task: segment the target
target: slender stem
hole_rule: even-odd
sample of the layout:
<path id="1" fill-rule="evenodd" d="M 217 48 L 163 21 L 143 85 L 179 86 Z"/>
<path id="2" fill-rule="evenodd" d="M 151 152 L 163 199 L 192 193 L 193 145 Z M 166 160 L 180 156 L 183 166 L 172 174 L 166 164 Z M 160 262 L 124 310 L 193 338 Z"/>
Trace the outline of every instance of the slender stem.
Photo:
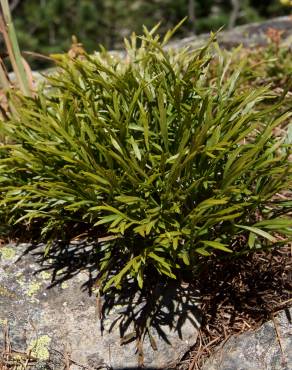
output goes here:
<path id="1" fill-rule="evenodd" d="M 0 25 L 1 29 L 12 66 L 19 84 L 19 86 L 23 94 L 30 96 L 32 95 L 28 79 L 23 63 L 18 43 L 14 26 L 12 22 L 8 1 L 6 0 L 0 0 L 0 2 L 3 14 L 0 18 Z"/>

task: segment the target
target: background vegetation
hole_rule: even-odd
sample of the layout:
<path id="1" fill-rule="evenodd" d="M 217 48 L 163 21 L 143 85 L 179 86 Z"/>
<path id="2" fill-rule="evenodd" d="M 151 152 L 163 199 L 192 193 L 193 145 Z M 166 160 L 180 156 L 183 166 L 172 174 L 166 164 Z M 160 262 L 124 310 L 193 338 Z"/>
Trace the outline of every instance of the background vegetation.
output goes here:
<path id="1" fill-rule="evenodd" d="M 161 33 L 172 27 L 187 15 L 189 19 L 180 30 L 178 36 L 186 36 L 190 34 L 216 30 L 222 26 L 229 27 L 270 17 L 288 14 L 290 8 L 282 4 L 280 0 L 145 0 L 27 0 L 11 0 L 10 3 L 21 49 L 47 54 L 52 53 L 57 53 L 68 50 L 71 43 L 71 35 L 75 34 L 85 46 L 86 50 L 90 52 L 97 49 L 99 44 L 103 44 L 106 48 L 111 49 L 121 47 L 123 37 L 134 31 L 141 34 L 143 24 L 152 28 L 157 22 L 162 21 Z"/>

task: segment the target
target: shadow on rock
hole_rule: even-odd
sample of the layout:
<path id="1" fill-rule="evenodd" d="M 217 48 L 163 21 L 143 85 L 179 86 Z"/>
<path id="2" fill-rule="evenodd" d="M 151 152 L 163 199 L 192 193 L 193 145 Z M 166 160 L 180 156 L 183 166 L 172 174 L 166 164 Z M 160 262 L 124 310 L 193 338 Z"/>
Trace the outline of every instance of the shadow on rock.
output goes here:
<path id="1" fill-rule="evenodd" d="M 92 293 L 93 287 L 96 282 L 98 274 L 97 262 L 100 257 L 100 253 L 98 251 L 98 244 L 93 242 L 89 243 L 85 241 L 79 241 L 75 243 L 60 242 L 52 244 L 46 251 L 44 245 L 31 245 L 25 250 L 20 258 L 24 257 L 28 253 L 32 255 L 40 267 L 35 273 L 35 275 L 45 271 L 51 273 L 51 283 L 48 288 L 51 288 L 61 284 L 73 278 L 81 272 L 85 272 L 88 276 L 87 281 L 83 283 L 81 288 L 88 291 L 90 296 Z"/>
<path id="2" fill-rule="evenodd" d="M 188 349 L 195 344 L 200 323 L 198 291 L 188 284 L 181 284 L 172 280 L 163 279 L 151 273 L 145 279 L 145 284 L 142 290 L 137 287 L 136 281 L 130 279 L 124 283 L 121 290 L 113 289 L 101 298 L 97 299 L 96 310 L 102 335 L 105 345 L 128 348 L 137 355 L 139 364 L 151 365 L 156 364 L 167 365 L 172 361 L 183 356 Z M 95 294 L 98 275 L 97 261 L 101 258 L 99 251 L 101 245 L 83 241 L 72 244 L 60 243 L 53 245 L 44 255 L 44 245 L 28 246 L 22 257 L 30 254 L 39 267 L 33 274 L 37 275 L 43 272 L 50 272 L 51 282 L 47 289 L 53 289 L 59 285 L 77 279 L 80 273 L 87 278 L 79 283 L 80 289 L 89 296 Z M 111 343 L 109 337 L 115 338 L 116 344 Z M 117 258 L 116 267 L 118 271 L 120 264 Z M 159 357 L 158 362 L 153 358 Z M 133 364 L 126 362 L 129 366 Z"/>
<path id="3" fill-rule="evenodd" d="M 104 323 L 106 318 L 110 316 L 115 317 L 108 329 L 111 332 L 116 325 L 118 325 L 122 344 L 142 338 L 143 339 L 147 335 L 153 350 L 157 350 L 156 337 L 155 333 L 167 343 L 170 344 L 170 338 L 175 333 L 180 340 L 187 340 L 194 336 L 194 331 L 198 330 L 200 323 L 199 305 L 198 292 L 194 290 L 188 285 L 182 286 L 177 282 L 158 282 L 154 285 L 147 286 L 141 291 L 137 289 L 135 282 L 128 282 L 127 287 L 119 292 L 114 292 L 106 294 L 102 308 L 102 329 L 104 329 Z"/>

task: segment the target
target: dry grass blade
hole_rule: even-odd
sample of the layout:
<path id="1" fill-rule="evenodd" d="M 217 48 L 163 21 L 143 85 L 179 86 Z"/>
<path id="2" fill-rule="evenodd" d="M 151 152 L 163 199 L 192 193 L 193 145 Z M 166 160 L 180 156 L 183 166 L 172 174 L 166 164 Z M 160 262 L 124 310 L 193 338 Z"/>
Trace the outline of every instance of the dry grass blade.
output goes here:
<path id="1" fill-rule="evenodd" d="M 21 58 L 22 62 L 26 76 L 28 83 L 28 87 L 31 95 L 33 94 L 34 86 L 34 80 L 31 68 L 30 67 L 26 60 L 22 57 Z"/>
<path id="2" fill-rule="evenodd" d="M 1 0 L 0 2 L 2 10 L 2 14 L 0 17 L 0 31 L 3 36 L 9 57 L 11 63 L 16 76 L 18 84 L 20 89 L 24 95 L 31 96 L 31 91 L 28 78 L 27 72 L 22 59 L 17 39 L 15 30 L 12 21 L 9 6 L 7 0 Z"/>
<path id="3" fill-rule="evenodd" d="M 284 364 L 286 361 L 286 359 L 284 350 L 281 337 L 276 319 L 273 312 L 271 314 L 271 318 L 273 322 L 276 334 L 280 349 L 281 349 L 282 359 Z"/>
<path id="4" fill-rule="evenodd" d="M 27 353 L 13 349 L 10 339 L 8 323 L 4 323 L 3 334 L 3 341 L 4 345 L 3 349 L 0 353 L 0 370 L 26 370 L 32 367 L 36 362 L 36 358 L 32 357 L 30 349 Z"/>
<path id="5" fill-rule="evenodd" d="M 4 65 L 2 58 L 0 58 L 0 80 L 2 87 L 2 88 L 6 89 L 10 88 L 10 82 L 8 77 L 7 72 Z"/>

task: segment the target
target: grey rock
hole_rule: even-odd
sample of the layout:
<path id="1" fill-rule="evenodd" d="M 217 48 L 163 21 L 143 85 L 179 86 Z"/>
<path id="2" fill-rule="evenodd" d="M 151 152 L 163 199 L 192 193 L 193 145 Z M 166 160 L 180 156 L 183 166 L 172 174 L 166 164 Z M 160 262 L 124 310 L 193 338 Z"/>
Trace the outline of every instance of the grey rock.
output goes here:
<path id="1" fill-rule="evenodd" d="M 245 47 L 265 46 L 269 44 L 269 40 L 266 34 L 270 28 L 277 30 L 281 32 L 281 44 L 292 47 L 292 16 L 284 16 L 257 23 L 252 23 L 236 27 L 234 29 L 220 32 L 217 37 L 219 45 L 223 48 L 229 49 L 238 46 L 242 44 Z M 175 48 L 179 48 L 187 46 L 194 49 L 202 46 L 210 36 L 209 34 L 203 34 L 196 36 L 192 36 L 178 40 L 172 41 L 169 46 Z"/>
<path id="2" fill-rule="evenodd" d="M 292 326 L 291 322 L 292 308 L 289 310 L 283 310 L 274 318 L 279 332 L 282 348 L 282 350 L 276 332 L 274 322 L 270 321 L 264 324 L 257 330 L 244 333 L 230 338 L 204 365 L 203 370 L 287 370 L 292 369 Z"/>
<path id="3" fill-rule="evenodd" d="M 181 358 L 196 341 L 199 322 L 197 313 L 198 297 L 187 289 L 176 286 L 163 287 L 163 295 L 158 302 L 146 299 L 137 293 L 107 296 L 103 303 L 103 319 L 99 320 L 95 293 L 90 296 L 88 288 L 90 279 L 94 280 L 94 246 L 82 245 L 59 246 L 58 252 L 53 249 L 45 259 L 40 247 L 24 253 L 29 245 L 24 245 L 0 247 L 0 332 L 8 323 L 10 330 L 10 336 L 13 349 L 24 352 L 31 348 L 32 355 L 38 359 L 36 368 L 45 368 L 64 369 L 64 351 L 69 353 L 75 367 L 85 366 L 92 369 L 105 368 L 111 369 L 136 368 L 138 361 L 137 349 L 135 337 L 129 339 L 129 343 L 121 345 L 121 337 L 125 338 L 143 322 L 143 312 L 152 312 L 152 318 L 143 347 L 144 362 L 145 366 L 157 369 L 169 366 Z M 0 335 L 0 349 L 5 345 Z M 153 339 L 158 349 L 153 351 Z M 153 338 L 151 347 L 149 332 Z"/>

